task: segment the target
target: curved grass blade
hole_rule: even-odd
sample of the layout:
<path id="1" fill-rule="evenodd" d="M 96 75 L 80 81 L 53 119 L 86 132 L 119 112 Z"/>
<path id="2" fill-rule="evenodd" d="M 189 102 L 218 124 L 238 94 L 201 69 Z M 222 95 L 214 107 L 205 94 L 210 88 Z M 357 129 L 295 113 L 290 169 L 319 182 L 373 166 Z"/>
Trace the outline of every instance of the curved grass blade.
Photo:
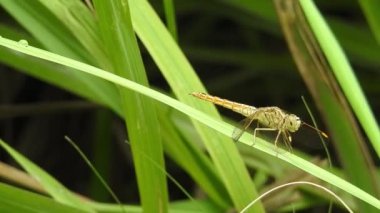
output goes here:
<path id="1" fill-rule="evenodd" d="M 64 213 L 68 212 L 73 213 L 80 213 L 89 212 L 83 210 L 59 203 L 52 199 L 41 195 L 24 190 L 8 185 L 0 183 L 0 208 L 1 212 L 25 212 L 36 213 L 47 212 Z"/>
<path id="2" fill-rule="evenodd" d="M 76 207 L 76 208 L 88 211 L 92 211 L 92 209 L 84 202 L 79 199 L 71 192 L 64 186 L 47 173 L 40 168 L 35 164 L 26 158 L 4 142 L 4 141 L 0 139 L 0 144 L 21 166 L 32 176 L 41 184 L 48 193 L 50 195 L 57 201 L 70 206 Z"/>
<path id="3" fill-rule="evenodd" d="M 71 146 L 78 152 L 80 156 L 90 168 L 91 170 L 96 176 L 101 183 L 106 189 L 112 197 L 120 207 L 121 208 L 121 212 L 125 212 L 125 210 L 122 205 L 121 201 L 119 199 L 116 195 L 111 188 L 100 174 L 95 167 L 87 157 L 82 151 L 75 143 L 75 142 L 71 140 L 68 136 L 65 136 L 65 140 L 68 141 Z"/>
<path id="4" fill-rule="evenodd" d="M 0 38 L 0 45 L 35 57 L 57 63 L 100 78 L 114 83 L 131 90 L 138 92 L 155 100 L 168 105 L 175 109 L 180 111 L 207 126 L 228 137 L 230 137 L 234 127 L 227 123 L 216 120 L 208 115 L 187 105 L 182 103 L 163 94 L 124 78 L 92 66 L 64 57 L 36 48 L 29 46 L 20 45 L 19 43 L 5 38 Z M 379 200 L 356 186 L 337 176 L 303 159 L 288 152 L 280 155 L 274 151 L 273 147 L 270 143 L 259 138 L 257 138 L 257 144 L 253 147 L 270 155 L 274 156 L 295 166 L 314 176 L 331 184 L 379 209 L 380 209 L 380 200 Z M 244 134 L 239 141 L 250 146 L 252 135 Z"/>

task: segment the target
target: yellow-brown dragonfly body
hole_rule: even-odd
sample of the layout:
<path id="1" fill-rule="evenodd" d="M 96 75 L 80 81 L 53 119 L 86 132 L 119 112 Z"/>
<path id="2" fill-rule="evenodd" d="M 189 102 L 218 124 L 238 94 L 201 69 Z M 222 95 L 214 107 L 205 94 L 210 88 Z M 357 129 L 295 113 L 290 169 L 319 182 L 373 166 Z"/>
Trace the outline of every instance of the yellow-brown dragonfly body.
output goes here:
<path id="1" fill-rule="evenodd" d="M 325 137 L 328 135 L 320 131 L 301 121 L 301 119 L 296 115 L 287 113 L 277 107 L 272 106 L 270 107 L 262 107 L 258 108 L 251 106 L 231 101 L 214 96 L 209 95 L 204 93 L 194 92 L 190 94 L 202 100 L 208 101 L 221 106 L 232 110 L 246 117 L 248 117 L 242 121 L 243 125 L 235 129 L 233 133 L 233 138 L 236 142 L 248 128 L 252 122 L 256 120 L 258 124 L 264 126 L 265 128 L 256 127 L 254 131 L 254 141 L 255 143 L 256 131 L 278 131 L 275 141 L 276 147 L 280 135 L 282 136 L 285 143 L 287 147 L 291 150 L 290 143 L 292 139 L 289 132 L 296 132 L 300 128 L 301 124 L 305 124 L 314 129 L 318 131 Z"/>

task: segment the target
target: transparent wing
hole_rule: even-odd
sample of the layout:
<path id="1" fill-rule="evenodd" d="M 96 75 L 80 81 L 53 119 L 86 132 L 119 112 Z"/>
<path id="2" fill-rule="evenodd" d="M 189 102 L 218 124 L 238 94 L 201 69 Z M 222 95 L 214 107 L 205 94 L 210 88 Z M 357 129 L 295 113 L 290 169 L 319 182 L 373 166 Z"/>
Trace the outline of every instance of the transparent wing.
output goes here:
<path id="1" fill-rule="evenodd" d="M 254 114 L 254 112 L 252 115 L 246 118 L 239 122 L 239 123 L 233 131 L 232 136 L 233 141 L 236 142 L 239 140 L 239 139 L 248 128 L 255 119 Z"/>

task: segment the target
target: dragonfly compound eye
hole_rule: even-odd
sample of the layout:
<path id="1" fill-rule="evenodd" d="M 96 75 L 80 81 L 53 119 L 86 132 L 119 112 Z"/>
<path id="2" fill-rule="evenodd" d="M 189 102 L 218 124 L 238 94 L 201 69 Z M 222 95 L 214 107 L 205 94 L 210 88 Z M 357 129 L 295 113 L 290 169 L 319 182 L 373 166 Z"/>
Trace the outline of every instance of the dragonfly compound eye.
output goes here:
<path id="1" fill-rule="evenodd" d="M 299 117 L 293 114 L 291 114 L 287 117 L 288 129 L 289 131 L 294 132 L 298 130 L 301 124 L 301 121 Z"/>

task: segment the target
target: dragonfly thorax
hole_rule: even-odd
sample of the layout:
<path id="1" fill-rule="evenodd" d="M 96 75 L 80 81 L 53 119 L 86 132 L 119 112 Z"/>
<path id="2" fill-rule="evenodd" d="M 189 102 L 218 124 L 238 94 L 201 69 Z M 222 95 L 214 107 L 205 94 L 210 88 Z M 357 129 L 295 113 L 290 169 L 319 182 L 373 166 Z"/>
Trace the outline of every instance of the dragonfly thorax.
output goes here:
<path id="1" fill-rule="evenodd" d="M 301 125 L 301 121 L 299 117 L 293 114 L 289 114 L 277 107 L 263 107 L 255 110 L 254 116 L 258 121 L 263 126 L 284 131 L 294 132 L 298 130 Z"/>

